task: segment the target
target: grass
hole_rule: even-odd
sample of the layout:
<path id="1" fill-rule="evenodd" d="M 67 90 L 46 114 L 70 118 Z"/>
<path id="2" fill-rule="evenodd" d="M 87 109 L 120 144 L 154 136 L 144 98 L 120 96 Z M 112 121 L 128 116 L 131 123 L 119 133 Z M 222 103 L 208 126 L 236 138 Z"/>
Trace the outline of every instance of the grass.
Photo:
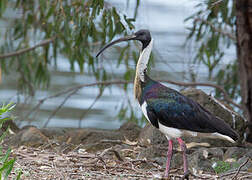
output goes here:
<path id="1" fill-rule="evenodd" d="M 227 162 L 223 161 L 217 161 L 215 166 L 213 168 L 214 170 L 217 174 L 226 172 L 227 171 L 231 169 L 231 164 Z"/>
<path id="2" fill-rule="evenodd" d="M 3 150 L 3 148 L 0 144 L 0 179 L 8 179 L 8 177 L 12 171 L 14 166 L 15 160 L 14 158 L 10 158 L 11 149 L 9 147 L 8 149 L 5 153 Z M 14 104 L 10 103 L 6 105 L 2 105 L 2 106 L 0 109 L 0 128 L 2 128 L 3 123 L 10 119 L 10 118 L 8 114 L 15 106 Z M 5 132 L 4 131 L 0 137 L 0 142 L 2 142 L 4 138 L 8 135 L 8 133 L 9 127 Z M 17 174 L 16 179 L 19 180 L 21 176 L 22 172 L 22 169 L 15 173 Z"/>

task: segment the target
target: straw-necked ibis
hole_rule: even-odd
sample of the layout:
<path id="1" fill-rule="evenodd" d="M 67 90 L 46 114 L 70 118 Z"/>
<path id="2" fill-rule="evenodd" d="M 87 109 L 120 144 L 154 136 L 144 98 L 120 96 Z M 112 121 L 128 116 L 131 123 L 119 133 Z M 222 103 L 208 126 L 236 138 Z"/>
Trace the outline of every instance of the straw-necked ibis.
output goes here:
<path id="1" fill-rule="evenodd" d="M 124 37 L 111 42 L 101 49 L 97 55 L 97 57 L 107 48 L 114 44 L 124 41 L 133 40 L 139 40 L 142 44 L 142 48 L 136 68 L 136 74 L 134 84 L 134 91 L 135 97 L 138 101 L 144 115 L 150 123 L 161 131 L 167 138 L 169 143 L 167 155 L 167 159 L 165 177 L 169 176 L 170 162 L 172 157 L 173 141 L 177 139 L 183 152 L 184 170 L 184 178 L 188 178 L 189 175 L 187 158 L 186 157 L 186 146 L 181 137 L 185 136 L 202 137 L 206 137 L 226 140 L 234 143 L 238 139 L 238 135 L 226 122 L 212 114 L 196 102 L 173 89 L 169 88 L 150 78 L 147 74 L 147 66 L 152 49 L 153 43 L 149 30 L 139 30 L 139 31 L 130 36 Z"/>

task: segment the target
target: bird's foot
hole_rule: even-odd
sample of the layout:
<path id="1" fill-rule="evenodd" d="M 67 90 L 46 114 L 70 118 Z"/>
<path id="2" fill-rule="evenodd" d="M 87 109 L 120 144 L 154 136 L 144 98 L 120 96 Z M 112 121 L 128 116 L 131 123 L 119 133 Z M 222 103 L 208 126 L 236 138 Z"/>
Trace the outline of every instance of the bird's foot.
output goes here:
<path id="1" fill-rule="evenodd" d="M 187 179 L 185 180 L 189 180 L 189 175 L 191 174 L 189 170 L 185 172 L 181 179 L 182 180 Z"/>

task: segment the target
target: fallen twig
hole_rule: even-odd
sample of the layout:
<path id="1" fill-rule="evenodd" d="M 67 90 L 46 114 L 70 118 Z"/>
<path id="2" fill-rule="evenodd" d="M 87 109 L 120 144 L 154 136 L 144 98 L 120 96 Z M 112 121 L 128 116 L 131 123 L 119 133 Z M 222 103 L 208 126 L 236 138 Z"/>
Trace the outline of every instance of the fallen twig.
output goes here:
<path id="1" fill-rule="evenodd" d="M 252 179 L 252 173 L 248 174 L 250 175 L 245 175 L 238 178 L 241 180 L 248 179 Z"/>
<path id="2" fill-rule="evenodd" d="M 232 176 L 232 180 L 236 179 L 238 174 L 239 174 L 240 171 L 242 167 L 246 165 L 248 163 L 249 159 L 248 157 L 245 162 L 244 160 L 244 163 L 241 164 L 237 170 L 237 171 L 233 177 Z"/>

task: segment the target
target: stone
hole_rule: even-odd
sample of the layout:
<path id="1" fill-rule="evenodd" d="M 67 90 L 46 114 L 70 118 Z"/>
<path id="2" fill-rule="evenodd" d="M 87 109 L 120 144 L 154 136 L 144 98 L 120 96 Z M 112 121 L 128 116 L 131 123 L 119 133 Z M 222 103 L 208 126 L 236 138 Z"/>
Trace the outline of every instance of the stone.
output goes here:
<path id="1" fill-rule="evenodd" d="M 242 157 L 247 153 L 247 149 L 239 147 L 231 147 L 227 148 L 227 149 L 224 155 L 223 159 L 226 161 L 227 159 L 231 159 L 232 158 L 237 160 Z"/>
<path id="2" fill-rule="evenodd" d="M 159 157 L 166 156 L 165 153 L 166 155 L 166 150 L 162 150 L 164 149 L 158 147 L 154 145 L 153 145 L 151 146 L 150 146 L 146 148 L 143 149 L 138 156 L 139 159 L 147 158 L 148 159 Z"/>
<path id="3" fill-rule="evenodd" d="M 68 143 L 77 144 L 91 144 L 100 142 L 103 140 L 107 140 L 112 142 L 116 143 L 115 139 L 116 140 L 124 140 L 124 138 L 122 134 L 121 133 L 114 130 L 103 130 L 87 128 L 85 129 L 81 129 L 69 131 L 67 133 L 69 137 L 67 141 Z"/>
<path id="4" fill-rule="evenodd" d="M 206 148 L 202 147 L 204 148 L 200 148 L 196 151 L 198 151 L 203 154 L 203 155 L 205 158 L 206 159 L 215 159 L 222 160 L 223 158 L 224 153 L 222 149 L 222 148 L 215 147 L 211 148 Z"/>
<path id="5" fill-rule="evenodd" d="M 183 167 L 183 161 L 182 154 L 180 153 L 174 153 L 172 158 L 170 166 L 172 166 L 169 168 L 173 169 L 175 168 L 179 168 Z M 151 158 L 152 160 L 153 161 L 159 164 L 159 165 L 163 166 L 164 170 L 166 167 L 167 157 L 165 156 L 161 156 L 163 157 L 159 157 Z M 190 164 L 189 165 L 190 167 Z"/>
<path id="6" fill-rule="evenodd" d="M 248 148 L 250 149 L 247 149 L 247 151 L 245 155 L 243 156 L 250 158 L 252 161 L 252 148 Z"/>
<path id="7" fill-rule="evenodd" d="M 10 120 L 6 120 L 2 125 L 1 129 L 3 132 L 7 130 L 8 128 L 15 133 L 18 133 L 20 129 L 11 118 Z"/>
<path id="8" fill-rule="evenodd" d="M 153 127 L 150 123 L 147 123 L 146 125 L 141 131 L 138 138 L 138 141 L 141 146 L 145 146 L 158 145 L 162 144 L 168 148 L 168 143 L 167 139 L 164 135 L 164 134 L 160 132 L 157 128 Z"/>
<path id="9" fill-rule="evenodd" d="M 248 157 L 244 156 L 245 157 L 241 157 L 237 162 L 239 165 L 240 166 L 245 163 L 247 163 L 240 169 L 243 171 L 245 171 L 252 172 L 252 159 Z"/>
<path id="10" fill-rule="evenodd" d="M 6 143 L 13 146 L 27 145 L 28 146 L 37 147 L 42 145 L 48 143 L 48 139 L 38 128 L 34 127 L 26 127 L 28 128 L 24 128 L 21 130 L 16 134 L 12 136 L 8 139 Z"/>
<path id="11" fill-rule="evenodd" d="M 136 123 L 132 122 L 127 122 L 123 124 L 117 131 L 118 131 L 127 139 L 131 141 L 135 141 L 138 137 L 140 133 L 142 128 L 137 125 Z"/>
<path id="12" fill-rule="evenodd" d="M 242 165 L 241 169 L 239 170 L 242 171 L 246 171 L 252 173 L 252 159 L 246 156 L 244 156 L 242 157 L 236 161 L 231 163 L 231 166 L 230 170 L 229 170 L 226 172 L 224 173 L 234 172 L 232 171 L 237 171 L 238 168 Z"/>
<path id="13" fill-rule="evenodd" d="M 222 160 L 223 154 L 223 152 L 221 148 L 200 148 L 194 152 L 188 157 L 189 167 L 190 170 L 195 173 L 199 173 L 203 171 L 206 172 L 215 172 L 213 168 L 213 165 L 214 161 Z"/>

